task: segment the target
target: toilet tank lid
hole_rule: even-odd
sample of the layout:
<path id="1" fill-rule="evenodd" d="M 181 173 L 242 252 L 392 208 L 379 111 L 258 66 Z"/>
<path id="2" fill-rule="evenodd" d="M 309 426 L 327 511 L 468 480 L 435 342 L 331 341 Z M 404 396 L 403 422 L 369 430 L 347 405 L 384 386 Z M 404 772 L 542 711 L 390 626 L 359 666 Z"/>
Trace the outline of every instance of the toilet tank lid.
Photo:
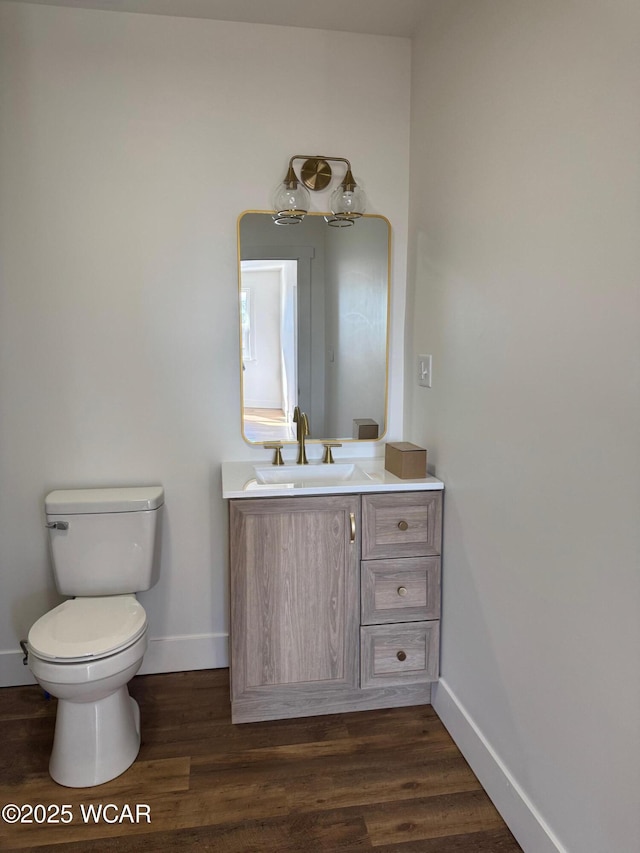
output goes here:
<path id="1" fill-rule="evenodd" d="M 164 502 L 164 491 L 162 486 L 147 486 L 143 487 L 129 487 L 86 489 L 54 490 L 45 497 L 45 513 L 50 514 L 77 514 L 131 512 L 158 509 Z"/>

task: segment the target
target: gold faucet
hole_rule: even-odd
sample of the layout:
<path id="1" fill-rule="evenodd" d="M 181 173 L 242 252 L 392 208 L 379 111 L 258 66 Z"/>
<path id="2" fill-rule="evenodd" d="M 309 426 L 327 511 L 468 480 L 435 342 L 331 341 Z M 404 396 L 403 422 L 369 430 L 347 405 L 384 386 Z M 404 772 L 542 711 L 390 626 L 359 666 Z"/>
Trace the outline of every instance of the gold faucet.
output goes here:
<path id="1" fill-rule="evenodd" d="M 293 422 L 297 424 L 296 436 L 299 447 L 296 463 L 304 465 L 308 464 L 308 460 L 306 454 L 305 441 L 305 437 L 309 435 L 309 427 L 307 415 L 300 410 L 299 406 L 295 406 L 293 416 Z"/>

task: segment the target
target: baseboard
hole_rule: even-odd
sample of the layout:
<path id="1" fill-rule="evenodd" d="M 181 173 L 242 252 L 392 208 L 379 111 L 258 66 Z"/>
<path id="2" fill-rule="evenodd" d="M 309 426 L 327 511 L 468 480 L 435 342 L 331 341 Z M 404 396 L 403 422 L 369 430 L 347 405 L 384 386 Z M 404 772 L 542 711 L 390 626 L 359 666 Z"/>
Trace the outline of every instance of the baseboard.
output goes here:
<path id="1" fill-rule="evenodd" d="M 206 669 L 224 668 L 229 665 L 228 642 L 228 633 L 151 638 L 139 674 L 146 674 Z M 28 667 L 23 664 L 23 653 L 20 649 L 0 651 L 0 687 L 18 686 L 37 683 Z"/>
<path id="2" fill-rule="evenodd" d="M 0 687 L 4 687 L 35 684 L 36 682 L 28 666 L 23 664 L 24 655 L 20 649 L 16 650 L 4 650 L 0 651 Z"/>
<path id="3" fill-rule="evenodd" d="M 139 674 L 146 674 L 224 668 L 229 666 L 228 633 L 162 637 L 151 639 Z"/>
<path id="4" fill-rule="evenodd" d="M 435 710 L 525 853 L 568 853 L 497 754 L 445 680 L 441 679 L 432 689 L 432 704 Z"/>

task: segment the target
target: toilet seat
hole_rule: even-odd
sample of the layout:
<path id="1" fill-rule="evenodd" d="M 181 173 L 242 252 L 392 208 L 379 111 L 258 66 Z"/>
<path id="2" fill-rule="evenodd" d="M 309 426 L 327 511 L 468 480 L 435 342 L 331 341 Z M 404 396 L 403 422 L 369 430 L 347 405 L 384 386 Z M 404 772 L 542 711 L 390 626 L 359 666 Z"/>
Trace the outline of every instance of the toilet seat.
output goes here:
<path id="1" fill-rule="evenodd" d="M 138 640 L 147 629 L 146 611 L 132 594 L 113 596 L 78 598 L 66 601 L 41 617 L 32 627 L 28 636 L 29 650 L 41 660 L 62 663 L 86 662 L 110 656 L 126 649 Z"/>

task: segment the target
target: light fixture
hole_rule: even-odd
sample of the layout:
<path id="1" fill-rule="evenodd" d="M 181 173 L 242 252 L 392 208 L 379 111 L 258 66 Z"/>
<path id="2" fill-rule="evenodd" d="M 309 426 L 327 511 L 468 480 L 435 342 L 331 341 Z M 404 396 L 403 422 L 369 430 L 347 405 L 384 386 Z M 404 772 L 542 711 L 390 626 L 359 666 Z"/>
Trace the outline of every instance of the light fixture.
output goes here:
<path id="1" fill-rule="evenodd" d="M 275 224 L 299 224 L 309 209 L 310 197 L 308 190 L 299 183 L 291 161 L 286 177 L 279 187 L 274 197 L 274 206 L 276 213 L 274 217 Z"/>
<path id="2" fill-rule="evenodd" d="M 345 158 L 320 155 L 294 155 L 290 160 L 286 177 L 279 186 L 274 197 L 274 220 L 278 225 L 300 223 L 308 211 L 310 202 L 309 190 L 320 191 L 328 186 L 332 178 L 332 170 L 328 161 L 346 163 L 346 172 L 341 182 L 331 195 L 330 200 L 331 216 L 325 216 L 326 223 L 334 227 L 350 226 L 365 212 L 366 200 L 364 192 L 356 183 L 352 174 L 350 162 Z M 294 160 L 304 160 L 299 180 L 293 167 Z"/>

